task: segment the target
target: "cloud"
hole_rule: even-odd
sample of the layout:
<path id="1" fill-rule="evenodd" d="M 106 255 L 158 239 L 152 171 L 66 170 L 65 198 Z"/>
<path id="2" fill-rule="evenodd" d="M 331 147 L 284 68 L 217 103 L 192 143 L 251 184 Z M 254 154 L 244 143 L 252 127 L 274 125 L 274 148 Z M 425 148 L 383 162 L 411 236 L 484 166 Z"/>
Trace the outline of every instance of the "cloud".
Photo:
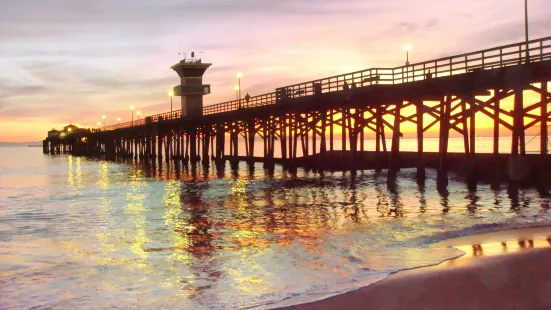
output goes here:
<path id="1" fill-rule="evenodd" d="M 417 23 L 409 22 L 402 22 L 397 26 L 403 30 L 404 30 L 407 32 L 413 32 L 417 30 L 418 28 L 418 27 Z"/>
<path id="2" fill-rule="evenodd" d="M 524 40 L 525 36 L 524 29 L 524 22 L 521 20 L 516 20 L 512 21 L 504 21 L 497 23 L 491 27 L 484 29 L 477 33 L 474 39 L 484 40 L 484 42 L 491 44 L 506 44 L 512 42 L 518 42 Z M 548 29 L 551 29 L 551 18 L 531 20 L 529 25 L 530 33 L 530 38 L 534 39 L 545 36 L 550 34 Z"/>
<path id="3" fill-rule="evenodd" d="M 37 95 L 46 94 L 50 91 L 46 87 L 39 85 L 28 85 L 30 86 L 7 87 L 2 87 L 0 90 L 0 109 L 2 109 L 5 105 L 2 100 L 11 98 L 19 96 L 30 96 Z"/>
<path id="4" fill-rule="evenodd" d="M 0 25 L 5 29 L 0 34 L 3 39 L 23 40 L 53 37 L 65 39 L 75 33 L 86 35 L 99 32 L 108 37 L 130 33 L 144 36 L 148 34 L 170 31 L 196 32 L 202 27 L 218 24 L 238 24 L 244 21 L 252 22 L 261 21 L 265 23 L 275 24 L 306 17 L 337 18 L 344 16 L 364 17 L 384 10 L 384 6 L 376 2 L 350 1 L 343 3 L 330 1 L 258 0 L 238 0 L 230 1 L 208 0 L 197 1 L 193 0 L 183 1 L 134 1 L 118 0 L 112 1 L 50 0 L 45 7 L 43 0 L 27 0 L 18 4 L 5 7 L 0 11 Z"/>

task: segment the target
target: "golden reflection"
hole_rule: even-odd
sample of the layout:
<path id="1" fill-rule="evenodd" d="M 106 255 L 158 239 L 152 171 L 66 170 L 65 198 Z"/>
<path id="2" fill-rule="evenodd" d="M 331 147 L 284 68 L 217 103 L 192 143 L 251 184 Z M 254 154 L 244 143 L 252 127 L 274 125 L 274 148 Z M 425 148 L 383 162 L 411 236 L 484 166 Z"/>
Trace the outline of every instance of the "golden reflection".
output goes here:
<path id="1" fill-rule="evenodd" d="M 232 230 L 228 235 L 228 240 L 231 245 L 226 248 L 247 249 L 258 249 L 267 247 L 271 244 L 266 239 L 262 238 L 266 231 L 266 227 L 255 220 L 259 217 L 259 210 L 254 204 L 253 197 L 246 194 L 246 188 L 250 181 L 248 180 L 234 180 L 232 186 L 231 193 L 233 193 L 231 199 L 224 205 L 233 212 L 231 217 L 236 220 L 224 224 L 226 228 Z"/>
<path id="2" fill-rule="evenodd" d="M 82 175 L 79 157 L 73 157 L 72 155 L 68 155 L 67 158 L 68 169 L 67 174 L 67 187 L 73 191 L 68 192 L 68 195 L 73 196 L 79 196 L 80 192 L 79 189 L 83 188 L 82 181 Z M 81 211 L 76 207 L 83 204 L 83 201 L 79 199 L 70 199 L 67 204 L 68 204 L 67 211 L 71 220 L 64 223 L 70 229 L 75 226 L 81 226 L 83 221 L 77 213 Z"/>
<path id="3" fill-rule="evenodd" d="M 77 157 L 76 160 L 76 178 L 75 180 L 77 188 L 81 189 L 82 188 L 83 188 L 82 172 L 81 165 L 81 157 Z"/>
<path id="4" fill-rule="evenodd" d="M 246 186 L 248 185 L 250 181 L 246 179 L 237 179 L 229 181 L 231 185 L 230 190 L 230 194 L 245 194 L 246 192 Z"/>
<path id="5" fill-rule="evenodd" d="M 513 253 L 518 252 L 522 250 L 536 248 L 546 248 L 550 246 L 549 242 L 544 239 L 539 239 L 535 240 L 525 240 L 502 242 L 496 242 L 481 244 L 468 245 L 458 246 L 453 246 L 455 247 L 465 252 L 466 252 L 465 257 L 488 256 L 492 256 L 501 255 L 507 253 Z"/>
<path id="6" fill-rule="evenodd" d="M 239 212 L 235 216 L 239 218 L 244 218 L 251 219 L 252 215 L 250 196 L 247 193 L 247 187 L 251 181 L 247 179 L 235 179 L 230 181 L 231 186 L 229 195 L 230 194 L 231 198 L 229 201 L 229 207 L 238 211 Z M 249 226 L 244 233 L 251 229 Z"/>
<path id="7" fill-rule="evenodd" d="M 106 161 L 100 162 L 99 177 L 97 184 L 100 189 L 98 216 L 102 223 L 103 224 L 98 226 L 98 232 L 96 232 L 96 236 L 98 239 L 98 245 L 99 249 L 104 256 L 114 252 L 117 250 L 117 246 L 113 242 L 117 235 L 116 228 L 110 229 L 109 224 L 114 225 L 111 213 L 111 200 L 108 192 L 110 184 L 109 168 Z M 110 263 L 111 259 L 105 257 L 99 259 L 100 263 Z"/>
<path id="8" fill-rule="evenodd" d="M 263 294 L 272 292 L 275 288 L 271 286 L 272 280 L 278 277 L 256 261 L 267 255 L 268 249 L 241 248 L 238 253 L 241 268 L 236 268 L 228 267 L 225 271 L 226 275 L 233 280 L 233 288 L 242 293 L 255 294 Z M 259 277 L 255 275 L 262 275 L 262 278 Z"/>
<path id="9" fill-rule="evenodd" d="M 72 188 L 74 188 L 74 182 L 73 177 L 74 179 L 73 164 L 73 157 L 72 155 L 68 155 L 67 159 L 68 161 L 68 170 L 67 181 L 67 185 Z"/>
<path id="10" fill-rule="evenodd" d="M 524 251 L 535 248 L 548 248 L 551 244 L 549 239 L 536 239 L 532 240 L 525 240 L 501 242 L 494 242 L 488 243 L 467 245 L 453 246 L 453 247 L 465 252 L 465 255 L 459 258 L 448 261 L 438 266 L 445 267 L 452 266 L 456 267 L 461 266 L 468 266 L 473 263 L 472 259 L 479 257 L 488 257 L 497 256 Z"/>
<path id="11" fill-rule="evenodd" d="M 182 213 L 180 200 L 181 190 L 181 182 L 176 180 L 171 180 L 167 182 L 164 193 L 163 201 L 165 205 L 165 226 L 172 231 L 171 237 L 174 250 L 173 254 L 167 259 L 175 261 L 183 261 L 190 262 L 191 258 L 187 250 L 190 248 L 191 244 L 187 233 L 193 230 L 192 226 L 186 224 L 181 217 L 181 213 Z"/>
<path id="12" fill-rule="evenodd" d="M 109 175 L 108 165 L 106 161 L 101 161 L 100 164 L 100 177 L 97 183 L 101 190 L 106 190 L 109 188 L 109 184 L 110 180 Z"/>
<path id="13" fill-rule="evenodd" d="M 144 201 L 147 196 L 145 189 L 147 186 L 143 172 L 140 168 L 135 168 L 132 173 L 129 184 L 129 188 L 126 197 L 128 202 L 125 207 L 125 211 L 129 216 L 129 220 L 134 224 L 135 230 L 130 230 L 131 235 L 130 238 L 134 240 L 130 248 L 132 252 L 139 256 L 140 258 L 145 259 L 148 257 L 148 252 L 144 251 L 143 245 L 151 241 L 146 234 L 147 220 L 145 213 Z M 138 267 L 145 267 L 146 265 L 138 262 Z"/>
<path id="14" fill-rule="evenodd" d="M 77 189 L 83 188 L 82 174 L 81 165 L 81 157 L 73 157 L 72 155 L 68 155 L 67 160 L 68 165 L 67 182 L 67 186 L 76 191 L 73 193 L 78 194 Z"/>
<path id="15" fill-rule="evenodd" d="M 330 199 L 324 192 L 310 191 L 305 193 L 298 191 L 275 193 L 273 189 L 264 189 L 262 197 L 252 194 L 247 195 L 239 193 L 241 190 L 232 191 L 237 193 L 225 203 L 226 208 L 234 212 L 230 218 L 234 219 L 225 223 L 224 228 L 232 231 L 227 237 L 226 241 L 231 244 L 223 248 L 236 250 L 240 253 L 244 251 L 259 253 L 270 250 L 273 243 L 283 248 L 297 241 L 308 252 L 318 255 L 323 255 L 320 245 L 320 235 L 327 232 L 327 226 L 344 226 L 349 219 L 343 211 L 347 207 L 326 209 L 325 205 Z M 242 290 L 246 291 L 251 283 L 255 283 L 258 279 L 248 277 L 230 270 Z M 234 186 L 238 189 L 246 182 L 235 182 Z M 263 281 L 269 282 L 269 275 L 266 275 Z M 356 199 L 353 193 L 348 199 Z M 262 268 L 264 267 L 251 265 L 255 268 Z M 282 199 L 273 199 L 275 195 Z M 278 196 L 283 193 L 283 197 Z"/>
<path id="16" fill-rule="evenodd" d="M 376 203 L 376 210 L 380 213 L 380 217 L 385 217 L 389 212 L 388 195 L 386 191 L 384 191 L 381 184 L 377 183 L 375 187 L 376 193 L 377 202 Z"/>
<path id="17" fill-rule="evenodd" d="M 80 244 L 76 242 L 71 240 L 72 241 L 63 241 L 64 247 L 65 245 L 65 250 L 66 250 L 73 253 L 76 256 L 81 256 L 88 257 L 93 256 L 93 254 L 89 252 L 84 250 L 79 246 Z"/>

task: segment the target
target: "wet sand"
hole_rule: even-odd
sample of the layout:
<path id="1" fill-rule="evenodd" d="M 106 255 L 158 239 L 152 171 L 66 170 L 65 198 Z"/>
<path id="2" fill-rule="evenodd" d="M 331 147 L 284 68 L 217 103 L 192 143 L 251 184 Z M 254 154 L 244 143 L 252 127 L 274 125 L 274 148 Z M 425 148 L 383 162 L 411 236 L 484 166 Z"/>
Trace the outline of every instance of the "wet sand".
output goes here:
<path id="1" fill-rule="evenodd" d="M 452 246 L 467 252 L 464 256 L 435 266 L 399 272 L 380 282 L 361 289 L 316 302 L 289 307 L 288 309 L 450 309 L 551 309 L 551 235 L 551 228 L 536 228 L 515 230 L 451 239 L 440 243 L 434 246 Z"/>

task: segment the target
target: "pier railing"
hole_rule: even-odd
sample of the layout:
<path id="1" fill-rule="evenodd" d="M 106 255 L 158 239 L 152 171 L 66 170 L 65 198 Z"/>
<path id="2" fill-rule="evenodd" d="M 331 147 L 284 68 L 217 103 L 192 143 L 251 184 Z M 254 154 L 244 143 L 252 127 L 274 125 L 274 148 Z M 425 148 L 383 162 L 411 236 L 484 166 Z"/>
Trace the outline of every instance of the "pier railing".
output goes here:
<path id="1" fill-rule="evenodd" d="M 278 88 L 284 98 L 296 98 L 337 91 L 341 91 L 347 88 L 357 88 L 375 85 L 393 85 L 446 76 L 469 73 L 478 70 L 484 70 L 517 65 L 528 62 L 537 62 L 551 59 L 551 36 L 526 42 L 517 43 L 479 51 L 412 64 L 394 68 L 374 68 L 296 84 Z M 528 58 L 526 52 L 528 48 Z"/>
<path id="2" fill-rule="evenodd" d="M 203 107 L 203 115 L 213 114 L 227 112 L 235 110 L 242 108 L 251 108 L 268 105 L 275 104 L 276 100 L 276 93 L 273 92 L 252 97 L 248 99 L 236 100 L 228 102 Z"/>
<path id="3" fill-rule="evenodd" d="M 100 128 L 100 131 L 107 131 L 119 129 L 126 128 L 141 126 L 148 124 L 149 122 L 156 123 L 165 120 L 169 120 L 181 118 L 181 110 L 177 110 L 175 111 L 162 113 L 154 115 L 148 116 L 144 118 L 128 122 L 107 126 L 104 128 Z"/>
<path id="4" fill-rule="evenodd" d="M 251 97 L 247 99 L 235 100 L 203 107 L 203 115 L 209 115 L 262 106 L 271 105 L 291 99 L 376 85 L 392 85 L 406 83 L 447 76 L 470 73 L 479 70 L 485 70 L 518 65 L 528 62 L 539 62 L 551 59 L 551 37 L 544 38 L 487 49 L 403 66 L 394 68 L 373 68 L 329 77 L 281 87 L 274 92 Z M 153 115 L 133 122 L 128 122 L 104 127 L 105 131 L 144 125 L 148 122 L 156 122 L 182 118 L 181 110 Z"/>

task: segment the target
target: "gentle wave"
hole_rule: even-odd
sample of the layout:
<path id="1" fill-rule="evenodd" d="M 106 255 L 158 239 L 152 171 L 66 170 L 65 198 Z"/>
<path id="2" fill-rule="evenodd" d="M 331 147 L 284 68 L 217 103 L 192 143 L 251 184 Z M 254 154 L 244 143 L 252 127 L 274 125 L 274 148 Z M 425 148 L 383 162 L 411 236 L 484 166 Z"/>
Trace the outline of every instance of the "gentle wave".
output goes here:
<path id="1" fill-rule="evenodd" d="M 419 269 L 439 265 L 447 261 L 462 257 L 466 252 L 454 248 L 456 253 L 446 258 L 426 264 L 405 268 L 379 271 L 375 273 L 369 273 L 363 276 L 359 275 L 349 283 L 338 286 L 327 287 L 323 289 L 291 295 L 281 300 L 269 302 L 245 308 L 243 309 L 257 309 L 266 308 L 271 309 L 291 306 L 319 301 L 360 289 L 377 283 L 384 280 L 393 274 L 405 271 Z M 425 246 L 430 246 L 442 241 L 456 238 L 500 231 L 533 228 L 551 227 L 551 220 L 544 220 L 546 221 L 531 223 L 501 223 L 479 224 L 459 230 L 444 232 L 430 236 L 424 236 L 417 239 L 417 242 L 421 242 Z"/>

